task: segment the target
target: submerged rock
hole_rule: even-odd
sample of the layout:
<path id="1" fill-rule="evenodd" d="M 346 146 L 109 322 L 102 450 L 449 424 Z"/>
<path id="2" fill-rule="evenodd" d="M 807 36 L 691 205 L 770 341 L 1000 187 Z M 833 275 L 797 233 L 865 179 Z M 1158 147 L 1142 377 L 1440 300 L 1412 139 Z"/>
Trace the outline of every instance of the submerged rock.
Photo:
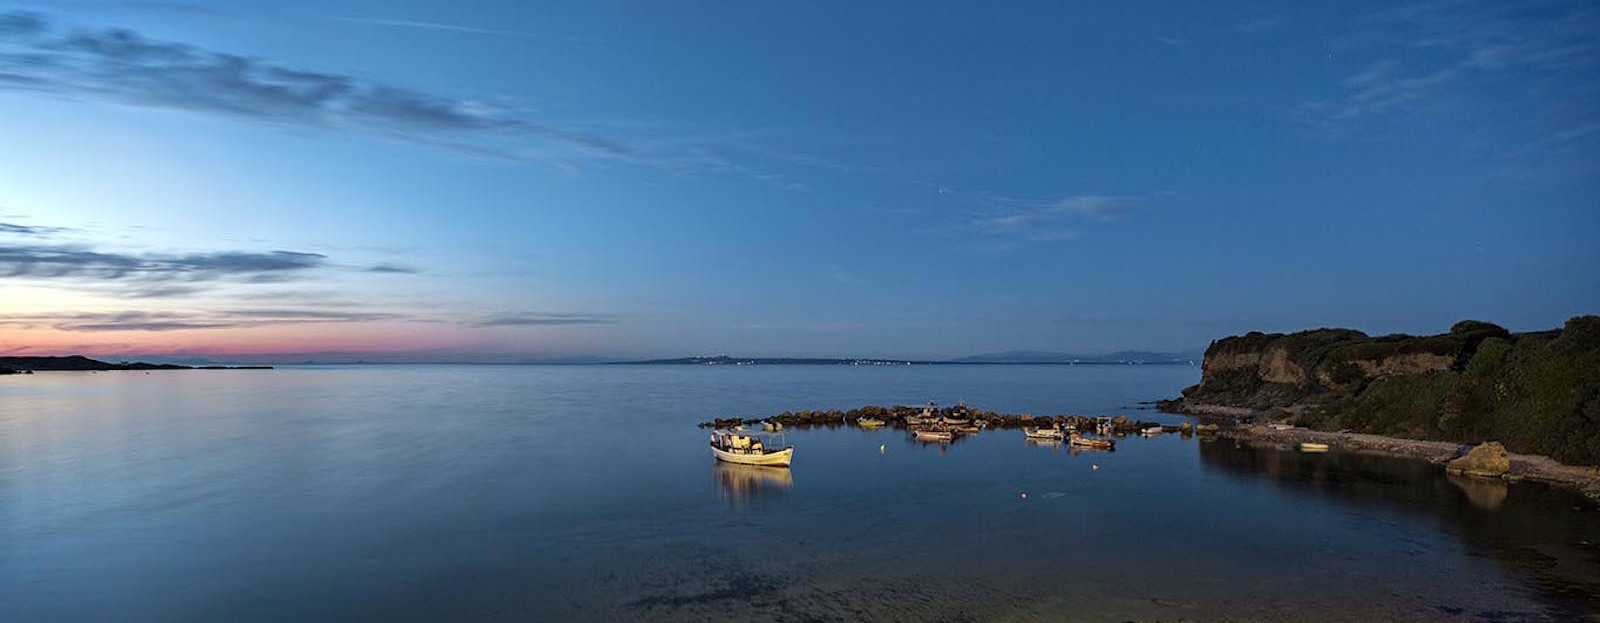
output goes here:
<path id="1" fill-rule="evenodd" d="M 1449 473 L 1483 477 L 1497 478 L 1505 474 L 1510 468 L 1510 461 L 1508 451 L 1498 442 L 1486 442 L 1475 447 L 1465 455 L 1449 462 L 1446 468 Z"/>

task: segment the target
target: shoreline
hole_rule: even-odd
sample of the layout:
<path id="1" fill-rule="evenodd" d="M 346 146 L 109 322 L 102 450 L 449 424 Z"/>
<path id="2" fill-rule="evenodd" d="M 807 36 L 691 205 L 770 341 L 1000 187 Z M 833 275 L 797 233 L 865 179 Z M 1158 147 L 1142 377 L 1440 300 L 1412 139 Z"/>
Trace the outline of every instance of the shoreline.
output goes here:
<path id="1" fill-rule="evenodd" d="M 1319 431 L 1299 427 L 1282 430 L 1248 422 L 1262 413 L 1249 409 L 1192 403 L 1180 399 L 1162 403 L 1162 413 L 1208 417 L 1234 417 L 1236 425 L 1222 429 L 1217 435 L 1254 445 L 1294 447 L 1306 442 L 1327 444 L 1333 449 L 1345 452 L 1424 460 L 1442 469 L 1450 461 L 1466 454 L 1475 444 L 1401 438 L 1368 433 Z M 1546 455 L 1509 453 L 1510 469 L 1504 475 L 1494 478 L 1474 477 L 1508 482 L 1535 481 L 1573 489 L 1600 505 L 1600 466 L 1566 465 Z"/>

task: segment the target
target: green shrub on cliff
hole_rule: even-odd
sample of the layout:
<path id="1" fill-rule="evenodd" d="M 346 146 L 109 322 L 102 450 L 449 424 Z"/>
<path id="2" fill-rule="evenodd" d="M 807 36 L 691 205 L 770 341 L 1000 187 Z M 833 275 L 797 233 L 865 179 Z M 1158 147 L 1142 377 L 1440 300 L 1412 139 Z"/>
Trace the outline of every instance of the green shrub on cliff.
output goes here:
<path id="1" fill-rule="evenodd" d="M 1397 375 L 1381 377 L 1368 386 L 1354 401 L 1347 403 L 1334 420 L 1338 427 L 1395 436 L 1412 437 L 1431 437 L 1435 431 L 1435 419 L 1455 385 L 1454 376 L 1447 372 L 1437 372 L 1424 375 Z"/>

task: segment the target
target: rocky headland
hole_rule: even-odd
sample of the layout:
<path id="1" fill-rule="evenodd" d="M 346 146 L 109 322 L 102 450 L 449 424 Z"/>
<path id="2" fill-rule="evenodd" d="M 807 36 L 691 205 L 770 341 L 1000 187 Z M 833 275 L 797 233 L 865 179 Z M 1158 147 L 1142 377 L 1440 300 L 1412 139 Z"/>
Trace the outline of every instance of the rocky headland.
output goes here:
<path id="1" fill-rule="evenodd" d="M 1327 443 L 1334 448 L 1414 457 L 1438 463 L 1461 461 L 1450 471 L 1468 476 L 1543 480 L 1576 486 L 1597 500 L 1600 495 L 1600 413 L 1600 316 L 1579 316 L 1553 331 L 1514 333 L 1489 323 L 1468 320 L 1455 324 L 1449 333 L 1427 336 L 1393 335 L 1374 337 L 1349 329 L 1320 329 L 1289 334 L 1250 333 L 1214 341 L 1204 354 L 1201 383 L 1183 390 L 1181 398 L 1160 402 L 1162 411 L 1236 420 L 1240 424 L 1223 431 L 1241 440 L 1269 444 Z"/>

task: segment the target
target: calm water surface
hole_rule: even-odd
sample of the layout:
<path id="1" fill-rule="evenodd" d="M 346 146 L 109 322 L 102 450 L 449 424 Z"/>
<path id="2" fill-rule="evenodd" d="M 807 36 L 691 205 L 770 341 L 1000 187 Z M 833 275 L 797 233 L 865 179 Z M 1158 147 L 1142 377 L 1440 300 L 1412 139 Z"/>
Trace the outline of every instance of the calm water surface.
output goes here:
<path id="1" fill-rule="evenodd" d="M 1198 368 L 1183 366 L 696 367 L 378 366 L 138 373 L 50 373 L 0 379 L 0 621 L 484 621 L 751 620 L 758 621 L 1587 620 L 1600 611 L 1600 514 L 1579 496 L 1547 487 L 1449 479 L 1425 463 L 1336 454 L 1308 455 L 1170 435 L 1123 441 L 1115 453 L 1082 453 L 1026 443 L 1017 431 L 990 432 L 946 446 L 918 444 L 896 430 L 816 429 L 789 433 L 797 461 L 789 472 L 717 465 L 694 424 L 714 416 L 771 414 L 784 410 L 957 400 L 1003 412 L 1127 413 L 1136 401 L 1168 396 L 1198 379 Z"/>

